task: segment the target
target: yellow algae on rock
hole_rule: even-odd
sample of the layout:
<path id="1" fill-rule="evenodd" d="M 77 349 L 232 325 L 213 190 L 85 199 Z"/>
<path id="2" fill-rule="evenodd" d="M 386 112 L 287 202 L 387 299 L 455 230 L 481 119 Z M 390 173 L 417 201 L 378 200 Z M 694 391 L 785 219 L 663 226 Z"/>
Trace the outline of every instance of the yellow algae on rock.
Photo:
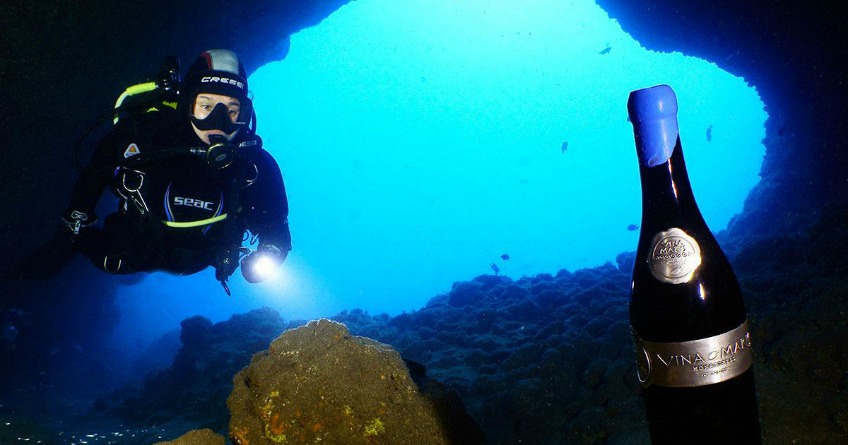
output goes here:
<path id="1" fill-rule="evenodd" d="M 210 429 L 202 429 L 200 430 L 194 430 L 190 431 L 176 439 L 164 442 L 159 442 L 153 445 L 225 445 L 225 437 L 215 433 Z M 242 443 L 242 445 L 248 445 L 243 443 Z"/>
<path id="2" fill-rule="evenodd" d="M 371 436 L 377 436 L 385 431 L 385 426 L 379 418 L 375 418 L 365 426 L 364 434 L 366 437 Z"/>

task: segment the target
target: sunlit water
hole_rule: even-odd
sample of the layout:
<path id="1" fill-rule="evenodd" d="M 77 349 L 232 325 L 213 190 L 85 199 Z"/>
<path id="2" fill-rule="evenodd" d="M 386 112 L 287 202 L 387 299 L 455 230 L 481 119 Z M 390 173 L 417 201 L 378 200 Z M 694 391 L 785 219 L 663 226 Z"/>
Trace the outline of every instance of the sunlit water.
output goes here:
<path id="1" fill-rule="evenodd" d="M 118 299 L 125 313 L 117 338 L 138 342 L 179 326 L 179 320 L 198 313 L 217 321 L 264 304 L 277 308 L 285 319 L 327 316 L 358 306 L 370 312 L 395 314 L 420 308 L 430 297 L 449 290 L 452 282 L 495 271 L 513 277 L 595 266 L 635 248 L 638 232 L 627 227 L 640 221 L 640 191 L 632 128 L 627 120 L 626 101 L 631 90 L 667 82 L 676 90 L 680 106 L 681 135 L 695 194 L 710 227 L 717 232 L 740 210 L 746 194 L 759 179 L 766 114 L 754 87 L 708 62 L 676 53 L 658 53 L 644 49 L 591 1 L 537 1 L 359 0 L 346 5 L 318 25 L 292 35 L 286 60 L 262 67 L 249 78 L 259 118 L 259 133 L 283 170 L 289 197 L 294 249 L 279 278 L 261 285 L 248 285 L 238 276 L 233 277 L 233 298 L 227 298 L 209 270 L 190 279 L 158 275 L 124 287 Z"/>

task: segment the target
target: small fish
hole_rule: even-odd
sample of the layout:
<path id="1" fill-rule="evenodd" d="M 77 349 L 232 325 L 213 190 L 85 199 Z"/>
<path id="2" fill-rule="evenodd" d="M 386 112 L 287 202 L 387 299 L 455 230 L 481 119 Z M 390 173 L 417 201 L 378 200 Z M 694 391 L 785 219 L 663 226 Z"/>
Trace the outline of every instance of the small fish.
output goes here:
<path id="1" fill-rule="evenodd" d="M 627 226 L 627 230 L 630 231 L 634 231 L 638 230 L 640 226 L 635 224 L 631 224 Z"/>
<path id="2" fill-rule="evenodd" d="M 494 263 L 493 262 L 490 266 L 491 269 L 497 277 L 498 273 L 499 275 L 499 267 Z"/>
<path id="3" fill-rule="evenodd" d="M 706 138 L 708 142 L 711 142 L 712 136 L 712 132 L 713 126 L 711 125 L 710 124 L 706 130 Z"/>
<path id="4" fill-rule="evenodd" d="M 564 141 L 561 146 L 561 150 L 563 154 L 564 153 L 567 151 L 568 147 L 568 142 L 566 141 Z"/>
<path id="5" fill-rule="evenodd" d="M 607 47 L 600 51 L 601 52 L 597 53 L 602 55 L 607 54 L 611 51 L 611 47 L 609 46 L 607 46 Z"/>
<path id="6" fill-rule="evenodd" d="M 506 261 L 507 261 L 511 258 L 510 257 L 508 254 L 504 254 L 499 257 L 503 260 Z"/>

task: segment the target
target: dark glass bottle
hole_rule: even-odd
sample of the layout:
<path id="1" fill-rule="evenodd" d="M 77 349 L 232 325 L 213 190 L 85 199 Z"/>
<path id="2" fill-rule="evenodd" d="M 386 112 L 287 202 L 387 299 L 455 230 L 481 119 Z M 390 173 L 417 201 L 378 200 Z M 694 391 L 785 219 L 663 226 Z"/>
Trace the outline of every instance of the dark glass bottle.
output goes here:
<path id="1" fill-rule="evenodd" d="M 643 204 L 641 230 L 632 277 L 630 307 L 631 328 L 652 444 L 760 444 L 761 438 L 752 364 L 753 356 L 743 298 L 734 272 L 704 220 L 695 201 L 688 178 L 678 131 L 676 96 L 669 86 L 662 85 L 632 92 L 628 101 L 628 111 L 633 125 L 640 168 Z"/>

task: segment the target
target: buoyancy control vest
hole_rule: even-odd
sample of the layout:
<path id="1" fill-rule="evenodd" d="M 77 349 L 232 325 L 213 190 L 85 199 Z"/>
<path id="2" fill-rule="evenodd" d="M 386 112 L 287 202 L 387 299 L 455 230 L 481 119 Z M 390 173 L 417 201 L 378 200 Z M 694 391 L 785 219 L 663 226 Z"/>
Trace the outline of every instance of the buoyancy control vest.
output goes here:
<path id="1" fill-rule="evenodd" d="M 206 259 L 208 265 L 216 265 L 219 260 L 212 257 L 224 255 L 233 257 L 232 253 L 221 254 L 220 249 L 236 250 L 243 240 L 246 225 L 239 218 L 239 199 L 242 188 L 249 186 L 257 175 L 257 167 L 246 154 L 261 148 L 261 139 L 254 135 L 241 135 L 233 145 L 233 160 L 223 167 L 201 153 L 209 148 L 190 144 L 199 142 L 189 127 L 176 123 L 169 126 L 152 125 L 158 130 L 150 137 L 148 132 L 136 131 L 116 138 L 119 161 L 111 189 L 121 200 L 120 210 L 139 223 L 158 226 L 154 230 L 161 232 L 165 251 L 178 251 L 183 253 L 172 259 L 177 269 L 202 257 Z"/>

